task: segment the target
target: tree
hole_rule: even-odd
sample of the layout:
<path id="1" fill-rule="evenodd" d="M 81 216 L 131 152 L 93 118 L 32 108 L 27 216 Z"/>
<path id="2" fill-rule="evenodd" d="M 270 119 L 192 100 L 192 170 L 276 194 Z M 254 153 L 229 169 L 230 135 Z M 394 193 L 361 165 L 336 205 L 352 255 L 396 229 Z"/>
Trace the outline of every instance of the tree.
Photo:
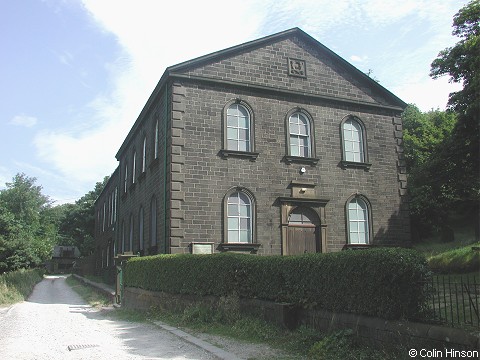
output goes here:
<path id="1" fill-rule="evenodd" d="M 436 152 L 438 147 L 450 136 L 458 118 L 454 112 L 448 111 L 432 110 L 423 114 L 415 105 L 411 104 L 405 110 L 402 116 L 404 128 L 404 143 L 407 166 L 410 172 L 425 164 L 430 158 L 432 153 Z"/>
<path id="2" fill-rule="evenodd" d="M 51 202 L 48 197 L 42 194 L 42 187 L 35 185 L 36 179 L 29 177 L 24 174 L 17 174 L 11 183 L 6 183 L 6 189 L 0 190 L 0 273 L 41 264 L 51 256 L 56 234 L 56 228 L 51 216 Z"/>
<path id="3" fill-rule="evenodd" d="M 409 105 L 403 113 L 405 157 L 409 176 L 410 202 L 410 210 L 413 230 L 416 235 L 424 237 L 434 230 L 442 226 L 448 217 L 450 195 L 446 181 L 439 181 L 438 172 L 442 170 L 443 160 L 439 155 L 446 142 L 450 137 L 457 121 L 457 116 L 454 112 L 433 110 L 423 114 L 415 105 Z"/>
<path id="4" fill-rule="evenodd" d="M 60 219 L 59 232 L 59 241 L 64 245 L 70 245 L 77 246 L 84 257 L 94 252 L 94 241 L 95 213 L 94 204 L 110 177 L 105 177 L 103 182 L 97 182 L 94 189 L 83 196 L 73 204 L 66 204 L 60 206 L 63 214 Z"/>
<path id="5" fill-rule="evenodd" d="M 451 93 L 449 99 L 449 107 L 460 114 L 474 116 L 478 119 L 478 115 L 480 104 L 480 76 L 479 72 L 480 66 L 480 0 L 473 0 L 459 11 L 454 17 L 453 22 L 454 29 L 452 34 L 462 39 L 453 47 L 447 48 L 440 52 L 437 58 L 431 63 L 431 77 L 436 78 L 446 75 L 450 75 L 450 82 L 463 82 L 463 89 L 457 92 Z"/>
<path id="6" fill-rule="evenodd" d="M 473 0 L 464 7 L 453 17 L 453 35 L 460 37 L 460 41 L 454 46 L 441 51 L 436 59 L 431 64 L 431 77 L 436 78 L 449 74 L 451 82 L 461 82 L 463 86 L 462 90 L 450 94 L 448 105 L 450 109 L 456 112 L 458 116 L 458 120 L 450 136 L 439 150 L 437 158 L 439 167 L 437 170 L 438 180 L 444 183 L 445 191 L 449 193 L 452 203 L 461 203 L 465 206 L 470 207 L 478 213 L 478 203 L 480 199 L 479 155 L 480 149 L 479 135 L 480 107 L 480 0 Z"/>

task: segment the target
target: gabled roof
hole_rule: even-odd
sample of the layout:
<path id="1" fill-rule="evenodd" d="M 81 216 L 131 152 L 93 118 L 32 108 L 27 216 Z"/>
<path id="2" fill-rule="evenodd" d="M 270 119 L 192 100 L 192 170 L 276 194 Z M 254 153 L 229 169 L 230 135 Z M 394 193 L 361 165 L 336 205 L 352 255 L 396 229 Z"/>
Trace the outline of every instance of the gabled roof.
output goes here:
<path id="1" fill-rule="evenodd" d="M 239 53 L 248 51 L 268 45 L 291 37 L 296 36 L 321 52 L 332 58 L 334 62 L 360 81 L 365 83 L 389 100 L 392 106 L 397 106 L 400 108 L 404 108 L 408 105 L 377 82 L 325 46 L 308 34 L 297 27 L 231 47 L 186 61 L 166 68 L 165 74 L 172 75 L 179 72 L 183 72 L 189 69 L 198 67 L 204 64 L 216 61 L 233 56 Z"/>
<path id="2" fill-rule="evenodd" d="M 142 119 L 147 113 L 163 87 L 170 78 L 180 77 L 182 73 L 200 66 L 234 56 L 243 52 L 251 51 L 288 38 L 297 37 L 329 58 L 338 66 L 342 68 L 351 76 L 361 83 L 370 88 L 376 93 L 380 95 L 387 101 L 389 105 L 379 106 L 398 110 L 399 111 L 405 108 L 407 104 L 377 82 L 345 60 L 299 28 L 295 27 L 272 35 L 267 36 L 205 55 L 168 67 L 163 74 L 136 121 L 116 155 L 117 160 L 129 142 Z M 342 99 L 331 97 L 330 100 L 340 100 Z M 376 106 L 373 103 L 367 105 Z"/>

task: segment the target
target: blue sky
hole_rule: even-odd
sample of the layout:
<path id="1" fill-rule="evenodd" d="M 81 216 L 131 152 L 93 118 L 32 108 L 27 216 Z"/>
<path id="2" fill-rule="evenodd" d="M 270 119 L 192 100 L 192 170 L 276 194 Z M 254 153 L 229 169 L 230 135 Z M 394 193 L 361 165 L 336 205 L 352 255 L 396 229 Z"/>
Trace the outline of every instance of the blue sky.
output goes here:
<path id="1" fill-rule="evenodd" d="M 441 50 L 456 43 L 458 39 L 451 35 L 453 15 L 469 1 L 445 0 L 248 0 L 241 1 L 219 0 L 188 1 L 53 0 L 0 0 L 0 154 L 0 189 L 19 171 L 36 178 L 44 193 L 58 204 L 76 200 L 94 188 L 95 183 L 113 172 L 117 164 L 114 156 L 166 67 L 209 53 L 294 27 L 299 27 L 364 72 L 372 70 L 372 75 L 386 88 L 408 103 L 415 103 L 421 110 L 444 109 L 450 92 L 458 90 L 458 85 L 448 83 L 447 78 L 432 80 L 429 75 L 430 64 Z"/>

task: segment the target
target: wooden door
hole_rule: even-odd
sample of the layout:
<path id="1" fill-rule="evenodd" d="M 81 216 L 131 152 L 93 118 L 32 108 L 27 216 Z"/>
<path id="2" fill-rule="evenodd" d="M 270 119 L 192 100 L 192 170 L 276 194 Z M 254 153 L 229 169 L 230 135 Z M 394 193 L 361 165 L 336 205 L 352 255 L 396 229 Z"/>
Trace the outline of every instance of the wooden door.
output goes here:
<path id="1" fill-rule="evenodd" d="M 304 207 L 297 207 L 290 213 L 287 231 L 286 248 L 284 253 L 287 255 L 295 255 L 307 253 L 313 253 L 321 251 L 319 243 L 319 231 L 318 231 L 320 223 L 317 215 L 312 209 Z"/>
<path id="2" fill-rule="evenodd" d="M 287 236 L 287 246 L 286 253 L 289 255 L 294 255 L 308 253 L 313 253 L 318 252 L 318 239 L 317 234 L 316 227 L 299 226 L 289 226 Z"/>

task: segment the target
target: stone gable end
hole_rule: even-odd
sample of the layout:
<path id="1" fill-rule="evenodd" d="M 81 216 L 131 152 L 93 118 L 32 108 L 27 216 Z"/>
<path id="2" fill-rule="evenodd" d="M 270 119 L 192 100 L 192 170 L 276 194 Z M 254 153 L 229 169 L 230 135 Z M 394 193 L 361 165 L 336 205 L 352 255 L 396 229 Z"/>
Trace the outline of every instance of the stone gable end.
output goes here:
<path id="1" fill-rule="evenodd" d="M 184 75 L 263 86 L 315 95 L 331 97 L 376 104 L 386 104 L 385 100 L 379 95 L 373 94 L 371 88 L 361 83 L 360 79 L 356 79 L 354 73 L 343 68 L 332 58 L 320 48 L 308 45 L 297 37 L 292 37 L 268 44 L 261 47 L 237 52 L 229 56 L 224 56 L 220 59 L 213 59 L 208 63 L 204 63 L 200 66 L 183 72 Z"/>

